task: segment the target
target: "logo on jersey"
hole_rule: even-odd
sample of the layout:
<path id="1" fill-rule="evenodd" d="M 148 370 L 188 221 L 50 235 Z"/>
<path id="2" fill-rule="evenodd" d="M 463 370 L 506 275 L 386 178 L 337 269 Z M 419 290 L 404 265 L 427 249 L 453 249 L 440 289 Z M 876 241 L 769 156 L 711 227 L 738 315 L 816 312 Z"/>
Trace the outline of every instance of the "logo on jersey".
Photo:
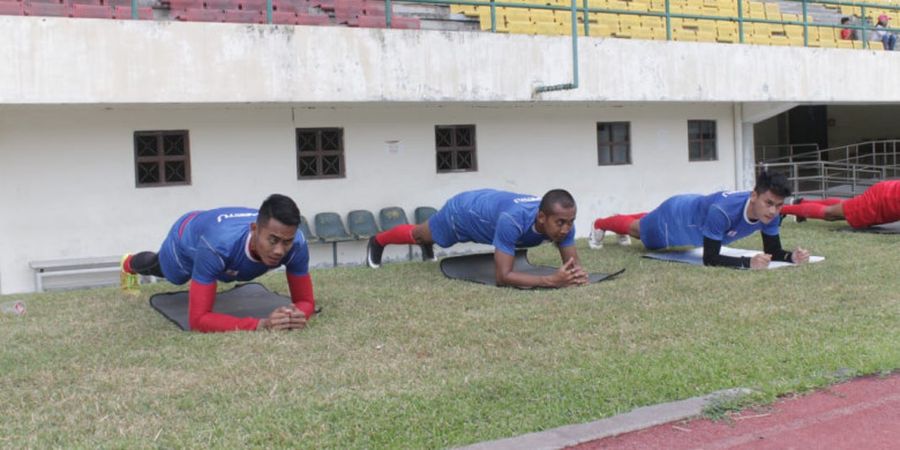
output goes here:
<path id="1" fill-rule="evenodd" d="M 733 237 L 737 235 L 737 231 L 735 230 L 731 230 L 726 233 L 728 237 Z"/>
<path id="2" fill-rule="evenodd" d="M 237 270 L 231 269 L 229 269 L 225 271 L 225 274 L 231 277 L 237 278 L 236 277 L 238 276 L 239 272 Z"/>
<path id="3" fill-rule="evenodd" d="M 256 213 L 244 212 L 246 213 L 234 213 L 220 214 L 217 218 L 217 222 L 220 223 L 224 220 L 233 218 L 254 217 L 259 215 Z"/>
<path id="4" fill-rule="evenodd" d="M 536 202 L 541 201 L 540 197 L 531 196 L 533 197 L 523 197 L 514 199 L 513 202 L 519 204 L 517 203 Z"/>

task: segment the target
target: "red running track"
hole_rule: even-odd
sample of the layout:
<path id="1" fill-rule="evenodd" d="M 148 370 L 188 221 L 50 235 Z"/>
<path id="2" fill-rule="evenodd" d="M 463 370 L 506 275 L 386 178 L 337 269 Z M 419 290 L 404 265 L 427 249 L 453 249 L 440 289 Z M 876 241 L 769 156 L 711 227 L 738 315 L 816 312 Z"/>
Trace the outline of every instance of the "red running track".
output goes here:
<path id="1" fill-rule="evenodd" d="M 887 377 L 866 377 L 842 383 L 808 395 L 785 398 L 764 409 L 747 410 L 731 416 L 731 420 L 714 422 L 707 419 L 698 419 L 667 424 L 586 443 L 570 448 L 580 450 L 613 449 L 664 449 L 669 450 L 692 449 L 761 449 L 900 450 L 900 372 Z"/>

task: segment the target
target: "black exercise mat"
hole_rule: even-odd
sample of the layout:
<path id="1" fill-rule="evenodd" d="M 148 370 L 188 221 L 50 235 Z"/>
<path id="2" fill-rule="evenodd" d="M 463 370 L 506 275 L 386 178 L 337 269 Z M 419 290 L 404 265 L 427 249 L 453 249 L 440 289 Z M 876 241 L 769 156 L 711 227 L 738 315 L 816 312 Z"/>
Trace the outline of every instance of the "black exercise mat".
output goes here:
<path id="1" fill-rule="evenodd" d="M 873 227 L 858 229 L 850 227 L 845 228 L 841 228 L 840 231 L 857 232 L 867 233 L 886 234 L 900 234 L 900 221 L 891 223 L 873 226 Z"/>
<path id="2" fill-rule="evenodd" d="M 267 317 L 276 308 L 280 306 L 288 306 L 292 304 L 289 298 L 272 292 L 259 283 L 247 283 L 238 285 L 231 289 L 217 294 L 213 309 L 217 313 L 226 314 L 242 318 L 248 317 L 261 318 Z M 149 301 L 152 307 L 183 330 L 190 330 L 188 319 L 188 291 L 173 292 L 154 294 Z"/>
<path id="3" fill-rule="evenodd" d="M 444 258 L 440 261 L 440 268 L 443 274 L 449 278 L 496 286 L 496 281 L 494 257 L 494 253 L 483 253 Z M 526 249 L 516 250 L 513 271 L 536 275 L 549 275 L 554 273 L 559 269 L 547 266 L 535 266 L 528 261 Z M 624 272 L 625 268 L 617 272 L 609 274 L 603 273 L 589 273 L 589 283 L 595 283 L 610 279 Z"/>

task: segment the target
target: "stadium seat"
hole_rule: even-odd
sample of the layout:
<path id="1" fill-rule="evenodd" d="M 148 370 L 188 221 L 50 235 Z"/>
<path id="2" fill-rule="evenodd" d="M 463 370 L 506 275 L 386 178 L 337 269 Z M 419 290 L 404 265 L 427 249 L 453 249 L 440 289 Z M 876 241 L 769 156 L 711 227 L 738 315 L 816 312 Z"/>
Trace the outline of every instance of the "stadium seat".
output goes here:
<path id="1" fill-rule="evenodd" d="M 348 213 L 347 221 L 349 232 L 352 235 L 357 239 L 364 240 L 376 235 L 379 231 L 373 213 L 367 210 L 355 210 Z"/>
<path id="2" fill-rule="evenodd" d="M 225 22 L 234 23 L 254 23 L 261 24 L 266 22 L 266 16 L 259 11 L 248 11 L 229 9 L 225 11 Z"/>
<path id="3" fill-rule="evenodd" d="M 298 13 L 296 16 L 296 25 L 327 25 L 331 23 L 331 18 L 327 15 L 322 15 L 302 14 Z"/>
<path id="4" fill-rule="evenodd" d="M 169 0 L 171 11 L 184 11 L 190 9 L 203 9 L 204 7 L 203 0 Z M 129 0 L 126 5 L 130 6 L 131 2 Z M 122 4 L 122 6 L 127 6 L 124 4 Z M 121 1 L 123 0 L 116 0 Z"/>
<path id="5" fill-rule="evenodd" d="M 25 2 L 24 7 L 25 15 L 34 16 L 66 17 L 71 16 L 71 9 L 68 4 L 50 3 Z"/>
<path id="6" fill-rule="evenodd" d="M 221 10 L 239 10 L 239 4 L 237 0 L 204 0 L 204 9 Z"/>
<path id="7" fill-rule="evenodd" d="M 435 208 L 426 206 L 422 207 L 417 207 L 414 212 L 414 218 L 416 224 L 421 224 L 425 222 L 438 211 Z"/>
<path id="8" fill-rule="evenodd" d="M 131 19 L 132 11 L 130 7 L 119 6 L 115 6 L 113 9 L 113 17 L 116 19 L 126 20 Z M 152 20 L 154 17 L 152 8 L 148 7 L 138 7 L 138 20 Z"/>
<path id="9" fill-rule="evenodd" d="M 103 4 L 102 0 L 70 0 L 69 3 L 73 5 L 79 4 L 82 5 L 93 5 L 100 6 Z M 108 4 L 106 5 L 110 5 L 112 4 Z"/>
<path id="10" fill-rule="evenodd" d="M 388 230 L 398 225 L 409 224 L 406 214 L 402 208 L 394 206 L 395 207 L 390 207 L 382 208 L 379 213 L 379 221 L 382 230 Z"/>
<path id="11" fill-rule="evenodd" d="M 191 8 L 179 13 L 176 18 L 180 20 L 188 21 L 209 22 L 225 22 L 225 15 L 223 11 L 202 9 Z"/>
<path id="12" fill-rule="evenodd" d="M 0 15 L 24 15 L 24 10 L 22 2 L 12 1 L 2 1 L 0 4 Z"/>
<path id="13" fill-rule="evenodd" d="M 273 0 L 273 7 L 275 11 L 282 12 L 289 12 L 307 14 L 309 14 L 310 4 L 307 0 Z M 264 4 L 261 8 L 265 8 Z"/>
<path id="14" fill-rule="evenodd" d="M 96 18 L 113 19 L 113 11 L 111 7 L 98 5 L 76 4 L 72 4 L 72 16 L 78 18 Z"/>
<path id="15" fill-rule="evenodd" d="M 299 225 L 299 229 L 306 238 L 307 242 L 308 241 L 318 240 L 318 237 L 313 234 L 310 229 L 308 221 L 306 217 L 301 215 L 301 220 Z"/>
<path id="16" fill-rule="evenodd" d="M 406 215 L 403 209 L 395 206 L 396 207 L 387 207 L 380 210 L 379 215 L 379 221 L 382 230 L 387 231 L 396 226 L 401 225 L 405 225 L 409 223 Z M 412 247 L 411 244 L 408 248 L 408 258 L 412 260 Z"/>
<path id="17" fill-rule="evenodd" d="M 272 24 L 291 25 L 297 25 L 297 14 L 294 12 L 290 12 L 274 11 L 272 15 Z"/>
<path id="18" fill-rule="evenodd" d="M 340 217 L 337 213 L 331 212 L 324 212 L 322 213 L 317 213 L 314 219 L 315 223 L 316 233 L 320 241 L 326 243 L 331 243 L 333 250 L 333 264 L 336 268 L 338 262 L 337 257 L 337 243 L 342 242 L 349 241 L 354 239 L 345 229 Z"/>

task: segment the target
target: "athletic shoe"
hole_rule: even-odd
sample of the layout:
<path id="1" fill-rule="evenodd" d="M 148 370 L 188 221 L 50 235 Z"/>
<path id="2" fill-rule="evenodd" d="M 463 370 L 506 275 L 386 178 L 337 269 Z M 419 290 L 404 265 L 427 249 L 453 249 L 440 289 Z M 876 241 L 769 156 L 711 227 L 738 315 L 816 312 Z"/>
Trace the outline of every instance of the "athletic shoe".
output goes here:
<path id="1" fill-rule="evenodd" d="M 129 253 L 122 256 L 120 263 L 120 288 L 124 291 L 130 293 L 136 293 L 139 289 L 139 276 L 136 274 L 130 273 L 125 270 L 125 263 L 131 256 Z"/>
<path id="2" fill-rule="evenodd" d="M 369 239 L 367 247 L 367 265 L 371 268 L 379 268 L 381 264 L 382 257 L 384 246 L 380 245 L 374 236 Z"/>
<path id="3" fill-rule="evenodd" d="M 625 234 L 627 235 L 617 235 L 617 240 L 619 245 L 625 246 L 629 246 L 632 244 L 630 235 Z"/>
<path id="4" fill-rule="evenodd" d="M 423 244 L 420 245 L 422 256 L 423 261 L 436 261 L 436 258 L 434 252 L 433 244 Z"/>
<path id="5" fill-rule="evenodd" d="M 588 238 L 588 242 L 589 248 L 594 249 L 603 249 L 603 242 L 605 235 L 605 230 L 601 229 L 592 229 Z"/>

